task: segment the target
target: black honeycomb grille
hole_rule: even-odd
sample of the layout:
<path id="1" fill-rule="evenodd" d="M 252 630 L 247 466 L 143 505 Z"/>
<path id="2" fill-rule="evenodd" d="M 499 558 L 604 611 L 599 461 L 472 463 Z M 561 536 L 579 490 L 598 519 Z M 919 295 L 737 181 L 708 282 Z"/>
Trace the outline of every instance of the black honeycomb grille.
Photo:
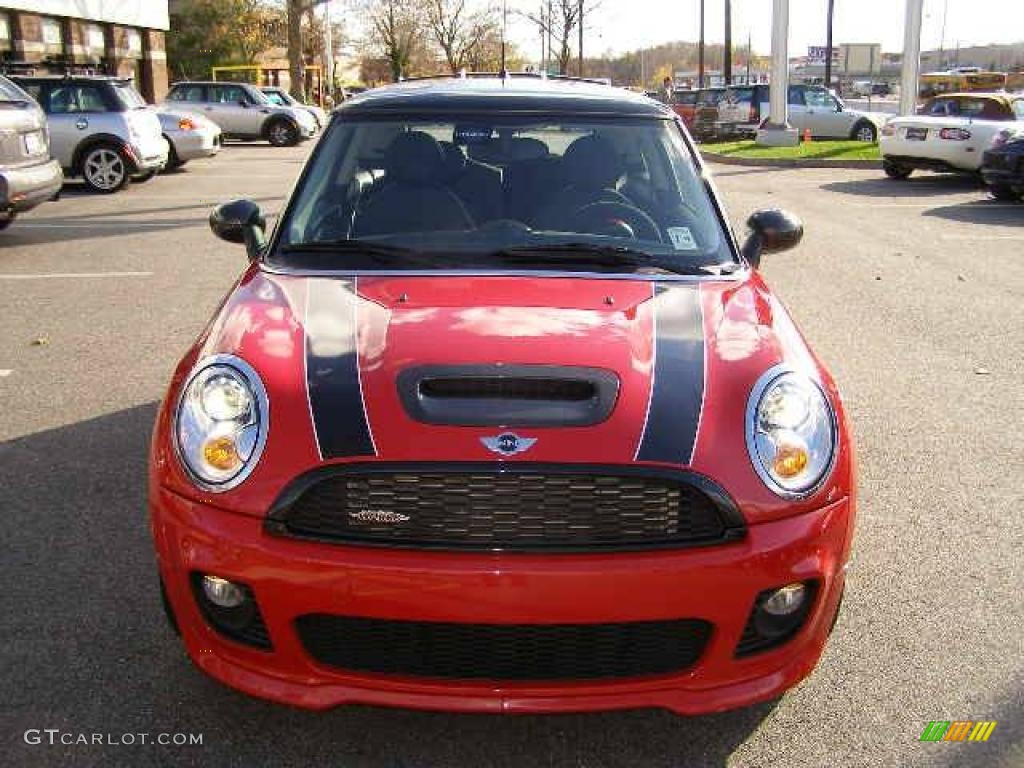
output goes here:
<path id="1" fill-rule="evenodd" d="M 520 473 L 472 472 L 443 473 L 427 471 L 331 475 L 311 485 L 288 507 L 274 515 L 275 530 L 289 535 L 367 544 L 453 549 L 592 550 L 699 544 L 722 541 L 730 532 L 713 500 L 696 486 L 661 477 L 529 472 Z"/>
<path id="2" fill-rule="evenodd" d="M 711 623 L 695 619 L 596 624 L 528 625 L 467 624 L 388 620 L 309 613 L 295 619 L 296 631 L 307 652 L 320 664 L 358 672 L 428 678 L 539 681 L 592 680 L 670 674 L 684 670 L 698 661 L 711 634 Z"/>

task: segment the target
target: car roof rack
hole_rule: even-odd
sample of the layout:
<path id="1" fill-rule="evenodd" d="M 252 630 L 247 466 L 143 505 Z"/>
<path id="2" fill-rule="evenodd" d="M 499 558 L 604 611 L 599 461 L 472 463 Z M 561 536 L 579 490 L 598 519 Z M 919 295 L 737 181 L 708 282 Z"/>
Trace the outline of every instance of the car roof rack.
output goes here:
<path id="1" fill-rule="evenodd" d="M 557 74 L 551 74 L 540 72 L 485 71 L 473 72 L 463 70 L 456 73 L 439 73 L 430 75 L 407 77 L 400 77 L 398 82 L 413 82 L 435 80 L 458 79 L 477 79 L 496 78 L 507 79 L 526 78 L 540 80 L 552 80 L 572 82 L 581 82 L 600 85 L 609 85 L 607 79 L 581 77 Z"/>

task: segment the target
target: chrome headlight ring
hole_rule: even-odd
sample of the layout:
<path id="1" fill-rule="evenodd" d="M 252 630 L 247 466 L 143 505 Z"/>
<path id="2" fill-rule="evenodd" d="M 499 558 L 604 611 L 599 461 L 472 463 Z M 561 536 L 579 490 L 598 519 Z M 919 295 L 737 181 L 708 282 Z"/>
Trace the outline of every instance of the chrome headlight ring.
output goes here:
<path id="1" fill-rule="evenodd" d="M 200 360 L 193 368 L 180 391 L 174 414 L 171 438 L 178 461 L 191 481 L 199 488 L 214 493 L 225 492 L 238 486 L 248 477 L 257 465 L 265 445 L 269 428 L 269 400 L 263 383 L 255 369 L 239 357 L 228 354 L 217 354 Z M 219 468 L 206 460 L 206 450 L 213 441 L 219 441 L 223 446 L 214 446 L 214 455 L 237 459 L 237 468 Z"/>
<path id="2" fill-rule="evenodd" d="M 747 402 L 745 417 L 745 436 L 749 458 L 759 477 L 772 492 L 783 498 L 794 500 L 807 498 L 821 488 L 833 470 L 838 454 L 838 424 L 834 408 L 818 381 L 788 365 L 780 364 L 765 371 L 754 384 Z M 782 468 L 793 474 L 784 478 L 776 469 Z M 775 415 L 766 415 L 765 410 L 772 411 Z"/>

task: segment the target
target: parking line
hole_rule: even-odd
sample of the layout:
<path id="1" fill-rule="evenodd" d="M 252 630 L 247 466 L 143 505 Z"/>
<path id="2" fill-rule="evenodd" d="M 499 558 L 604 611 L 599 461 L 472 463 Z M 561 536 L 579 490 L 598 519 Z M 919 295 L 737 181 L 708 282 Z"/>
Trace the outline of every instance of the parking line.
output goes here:
<path id="1" fill-rule="evenodd" d="M 152 222 L 133 222 L 129 223 L 114 221 L 105 222 L 99 221 L 80 223 L 71 223 L 63 222 L 47 223 L 42 220 L 31 222 L 21 222 L 16 226 L 20 229 L 127 229 L 140 227 L 157 229 L 162 228 L 190 226 L 205 223 L 206 218 L 197 218 L 184 223 L 180 220 L 162 222 L 158 221 Z"/>
<path id="2" fill-rule="evenodd" d="M 0 378 L 4 378 L 9 376 L 13 373 L 13 369 L 0 369 Z"/>
<path id="3" fill-rule="evenodd" d="M 20 274 L 16 273 L 0 274 L 0 280 L 22 280 L 100 278 L 137 278 L 153 276 L 154 272 L 88 272 L 86 273 L 50 273 Z"/>
<path id="4" fill-rule="evenodd" d="M 1024 235 L 987 235 L 981 234 L 977 235 L 965 234 L 943 234 L 939 236 L 944 240 L 963 241 L 1024 241 Z"/>

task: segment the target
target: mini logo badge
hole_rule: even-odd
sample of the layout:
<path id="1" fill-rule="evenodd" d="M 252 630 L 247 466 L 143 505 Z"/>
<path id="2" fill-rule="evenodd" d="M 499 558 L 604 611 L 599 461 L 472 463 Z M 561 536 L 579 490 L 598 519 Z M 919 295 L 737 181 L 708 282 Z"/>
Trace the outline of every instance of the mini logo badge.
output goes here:
<path id="1" fill-rule="evenodd" d="M 507 432 L 493 437 L 484 437 L 480 438 L 483 445 L 491 451 L 504 456 L 510 456 L 524 452 L 531 448 L 536 442 L 538 438 L 524 438 L 510 432 Z"/>
<path id="2" fill-rule="evenodd" d="M 362 524 L 397 524 L 406 522 L 410 520 L 409 516 L 396 512 L 385 510 L 364 509 L 359 511 L 351 511 L 347 514 L 351 522 Z"/>

